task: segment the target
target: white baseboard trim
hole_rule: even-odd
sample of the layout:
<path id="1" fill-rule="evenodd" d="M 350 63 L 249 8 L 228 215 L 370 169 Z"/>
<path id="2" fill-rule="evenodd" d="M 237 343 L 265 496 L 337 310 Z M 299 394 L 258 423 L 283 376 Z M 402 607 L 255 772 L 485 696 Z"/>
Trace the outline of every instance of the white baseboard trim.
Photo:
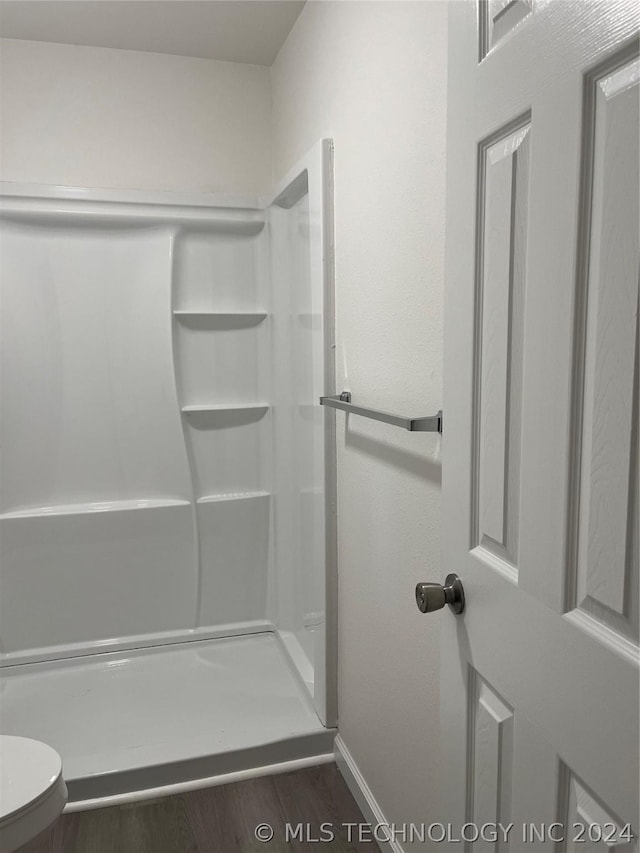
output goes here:
<path id="1" fill-rule="evenodd" d="M 389 825 L 371 790 L 346 746 L 340 734 L 337 734 L 334 744 L 334 751 L 336 764 L 362 813 L 366 821 L 373 827 L 380 827 L 376 841 L 382 853 L 404 853 L 402 846 L 394 839 L 384 840 L 384 827 Z"/>

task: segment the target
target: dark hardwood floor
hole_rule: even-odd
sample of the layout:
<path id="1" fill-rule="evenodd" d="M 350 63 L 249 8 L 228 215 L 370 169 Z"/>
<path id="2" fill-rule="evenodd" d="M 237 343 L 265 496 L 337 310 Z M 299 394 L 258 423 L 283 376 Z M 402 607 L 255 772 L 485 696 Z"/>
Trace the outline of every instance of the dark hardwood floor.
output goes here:
<path id="1" fill-rule="evenodd" d="M 29 853 L 168 853 L 266 853 L 339 851 L 343 853 L 380 853 L 374 842 L 359 842 L 356 829 L 350 842 L 347 823 L 364 823 L 364 818 L 334 763 L 290 773 L 250 780 L 145 802 L 63 815 L 48 835 L 29 847 Z M 255 828 L 264 822 L 272 826 L 275 835 L 270 842 L 256 840 Z M 320 838 L 322 823 L 330 824 L 336 838 L 321 843 L 311 840 Z M 303 823 L 303 835 L 284 840 L 286 823 L 294 827 Z"/>

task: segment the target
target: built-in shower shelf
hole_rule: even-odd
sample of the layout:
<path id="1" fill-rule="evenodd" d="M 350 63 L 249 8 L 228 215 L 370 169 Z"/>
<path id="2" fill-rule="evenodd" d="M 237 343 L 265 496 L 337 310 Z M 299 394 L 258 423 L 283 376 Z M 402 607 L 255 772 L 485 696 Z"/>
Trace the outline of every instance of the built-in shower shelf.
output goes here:
<path id="1" fill-rule="evenodd" d="M 196 500 L 198 504 L 203 504 L 228 501 L 243 500 L 265 497 L 269 497 L 271 492 L 265 491 L 246 491 L 248 492 L 226 493 L 206 495 Z"/>
<path id="2" fill-rule="evenodd" d="M 210 413 L 214 414 L 219 413 L 239 411 L 255 411 L 257 412 L 262 411 L 266 412 L 270 407 L 268 403 L 249 403 L 245 404 L 202 405 L 189 405 L 182 407 L 182 412 L 186 414 Z"/>
<path id="3" fill-rule="evenodd" d="M 0 519 L 46 517 L 64 515 L 72 515 L 131 510 L 137 510 L 189 505 L 190 501 L 179 499 L 145 499 L 87 502 L 83 503 L 50 505 L 32 507 L 0 513 Z"/>
<path id="4" fill-rule="evenodd" d="M 248 324 L 252 322 L 258 323 L 267 317 L 267 312 L 263 311 L 240 311 L 228 312 L 204 310 L 187 310 L 177 309 L 172 312 L 179 320 L 184 321 L 196 320 L 204 322 L 209 321 L 213 323 L 236 322 L 246 321 Z"/>

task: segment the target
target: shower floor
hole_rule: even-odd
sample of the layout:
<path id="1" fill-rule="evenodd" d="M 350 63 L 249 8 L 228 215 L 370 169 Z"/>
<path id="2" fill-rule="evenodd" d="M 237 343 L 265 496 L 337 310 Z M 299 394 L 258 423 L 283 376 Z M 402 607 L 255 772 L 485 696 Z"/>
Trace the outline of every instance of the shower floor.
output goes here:
<path id="1" fill-rule="evenodd" d="M 33 737 L 52 745 L 61 755 L 71 803 L 96 800 L 258 768 L 282 762 L 325 755 L 333 750 L 334 730 L 323 728 L 299 676 L 295 673 L 276 634 L 266 633 L 9 667 L 3 670 L 1 723 L 3 733 Z"/>

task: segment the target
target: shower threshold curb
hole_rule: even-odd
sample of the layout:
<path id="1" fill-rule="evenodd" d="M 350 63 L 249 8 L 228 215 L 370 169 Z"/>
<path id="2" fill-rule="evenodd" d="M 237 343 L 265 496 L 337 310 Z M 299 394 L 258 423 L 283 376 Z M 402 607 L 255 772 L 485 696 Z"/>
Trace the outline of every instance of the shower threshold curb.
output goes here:
<path id="1" fill-rule="evenodd" d="M 67 813 L 128 804 L 280 773 L 289 772 L 336 761 L 333 750 L 337 729 L 328 729 L 317 734 L 300 736 L 247 749 L 120 772 L 113 772 L 83 779 L 67 780 L 69 800 L 63 812 Z M 282 761 L 282 754 L 289 754 L 290 758 Z"/>

